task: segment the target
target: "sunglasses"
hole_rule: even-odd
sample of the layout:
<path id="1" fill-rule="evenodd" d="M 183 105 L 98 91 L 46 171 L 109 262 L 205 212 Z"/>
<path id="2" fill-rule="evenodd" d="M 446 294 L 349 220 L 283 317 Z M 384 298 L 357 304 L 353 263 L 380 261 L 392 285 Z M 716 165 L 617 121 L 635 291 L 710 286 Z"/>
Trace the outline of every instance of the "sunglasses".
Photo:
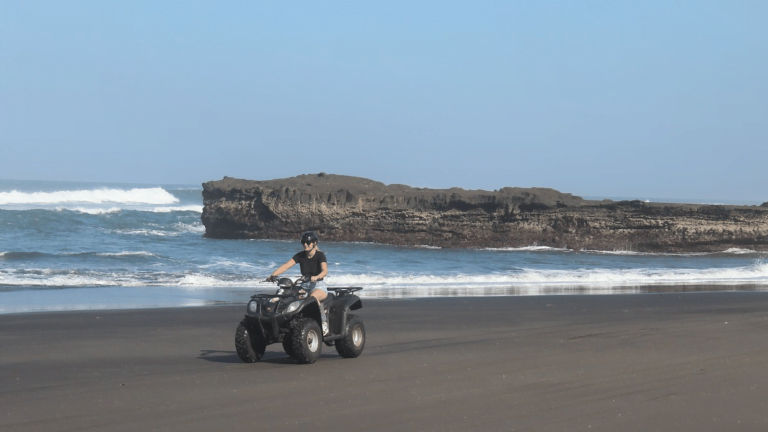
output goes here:
<path id="1" fill-rule="evenodd" d="M 314 243 L 311 241 L 301 241 L 301 244 L 304 245 L 308 245 Z"/>

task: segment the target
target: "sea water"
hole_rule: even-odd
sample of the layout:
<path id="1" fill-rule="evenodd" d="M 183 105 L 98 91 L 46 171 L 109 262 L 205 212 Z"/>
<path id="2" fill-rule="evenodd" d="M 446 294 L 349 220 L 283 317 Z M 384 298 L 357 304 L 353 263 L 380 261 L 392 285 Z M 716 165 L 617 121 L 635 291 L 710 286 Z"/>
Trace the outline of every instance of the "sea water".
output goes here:
<path id="1" fill-rule="evenodd" d="M 203 206 L 200 185 L 141 185 L 16 181 L 0 180 L 0 313 L 34 311 L 166 307 L 242 303 L 253 293 L 273 291 L 274 286 L 262 280 L 301 249 L 298 231 L 295 241 L 205 239 L 200 217 Z M 434 296 L 470 296 L 634 293 L 660 291 L 684 291 L 704 286 L 708 289 L 768 289 L 768 255 L 745 249 L 729 249 L 717 253 L 649 254 L 626 251 L 575 251 L 535 246 L 504 249 L 442 249 L 430 247 L 397 247 L 378 244 L 323 242 L 319 245 L 328 257 L 329 274 L 326 280 L 329 286 L 361 286 L 363 298 L 410 298 Z M 286 274 L 298 277 L 298 266 Z"/>

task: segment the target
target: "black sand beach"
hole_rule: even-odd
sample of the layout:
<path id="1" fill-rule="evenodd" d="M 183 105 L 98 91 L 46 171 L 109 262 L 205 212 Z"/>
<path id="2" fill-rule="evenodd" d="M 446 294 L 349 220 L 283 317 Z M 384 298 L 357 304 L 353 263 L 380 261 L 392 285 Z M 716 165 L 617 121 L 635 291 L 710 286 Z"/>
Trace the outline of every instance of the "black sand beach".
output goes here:
<path id="1" fill-rule="evenodd" d="M 0 431 L 219 431 L 260 430 L 291 431 L 485 430 L 567 431 L 766 431 L 768 422 L 768 293 L 723 292 L 717 293 L 424 299 L 393 301 L 365 301 L 362 311 L 368 330 L 366 349 L 360 359 L 341 359 L 332 348 L 324 347 L 323 357 L 313 365 L 297 365 L 273 344 L 260 364 L 243 364 L 234 352 L 233 336 L 244 307 L 226 307 L 0 315 Z"/>

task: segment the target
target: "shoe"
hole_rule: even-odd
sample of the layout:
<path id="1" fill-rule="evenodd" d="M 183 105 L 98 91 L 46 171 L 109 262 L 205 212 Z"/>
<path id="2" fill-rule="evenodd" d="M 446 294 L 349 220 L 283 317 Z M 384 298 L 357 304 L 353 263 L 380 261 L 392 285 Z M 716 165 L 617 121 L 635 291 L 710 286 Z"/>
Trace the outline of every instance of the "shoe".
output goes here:
<path id="1" fill-rule="evenodd" d="M 323 334 L 324 336 L 328 334 L 329 330 L 328 323 L 326 322 L 322 322 L 322 328 Z"/>

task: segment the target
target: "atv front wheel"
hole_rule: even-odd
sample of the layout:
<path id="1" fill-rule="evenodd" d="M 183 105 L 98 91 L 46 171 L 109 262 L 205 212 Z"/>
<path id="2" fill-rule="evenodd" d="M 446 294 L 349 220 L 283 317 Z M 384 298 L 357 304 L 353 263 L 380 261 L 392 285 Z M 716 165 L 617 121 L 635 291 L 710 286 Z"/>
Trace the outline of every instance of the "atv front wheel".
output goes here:
<path id="1" fill-rule="evenodd" d="M 264 354 L 266 347 L 266 343 L 261 335 L 249 331 L 246 323 L 243 321 L 237 327 L 235 338 L 235 343 L 237 354 L 243 362 L 249 363 L 258 362 Z"/>
<path id="2" fill-rule="evenodd" d="M 322 333 L 319 325 L 314 319 L 308 318 L 302 318 L 295 322 L 291 337 L 294 356 L 300 363 L 310 364 L 315 362 L 320 356 L 322 348 Z"/>
<path id="3" fill-rule="evenodd" d="M 365 330 L 363 321 L 360 317 L 350 314 L 347 315 L 346 334 L 343 338 L 337 340 L 335 346 L 339 355 L 345 358 L 356 358 L 362 353 L 365 343 Z"/>

